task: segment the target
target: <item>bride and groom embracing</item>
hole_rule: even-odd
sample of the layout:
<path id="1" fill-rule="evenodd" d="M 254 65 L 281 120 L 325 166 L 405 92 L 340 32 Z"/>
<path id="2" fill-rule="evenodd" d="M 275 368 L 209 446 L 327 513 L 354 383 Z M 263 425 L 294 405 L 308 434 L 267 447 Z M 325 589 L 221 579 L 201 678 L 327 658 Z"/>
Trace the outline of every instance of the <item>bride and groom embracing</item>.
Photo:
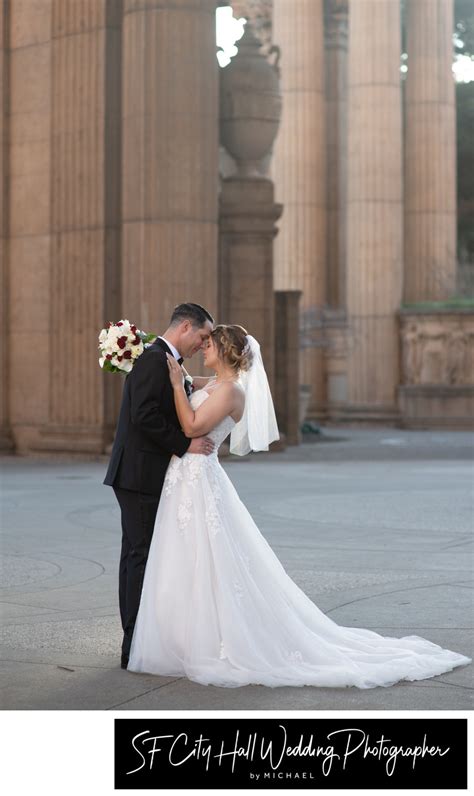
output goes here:
<path id="1" fill-rule="evenodd" d="M 368 629 L 340 626 L 324 614 L 291 579 L 257 527 L 218 460 L 218 447 L 231 434 L 230 452 L 242 455 L 254 450 L 265 450 L 278 435 L 273 404 L 258 342 L 239 325 L 215 324 L 211 315 L 198 304 L 188 303 L 175 307 L 167 331 L 142 353 L 126 379 L 114 445 L 104 484 L 112 485 L 121 509 L 122 543 L 119 571 L 119 599 L 123 633 L 121 668 L 165 676 L 182 676 L 201 684 L 231 687 L 258 684 L 269 686 L 373 687 L 429 678 L 473 661 L 416 635 L 399 638 L 384 637 Z M 192 392 L 181 362 L 202 349 L 205 366 L 216 373 L 212 378 L 194 377 Z"/>

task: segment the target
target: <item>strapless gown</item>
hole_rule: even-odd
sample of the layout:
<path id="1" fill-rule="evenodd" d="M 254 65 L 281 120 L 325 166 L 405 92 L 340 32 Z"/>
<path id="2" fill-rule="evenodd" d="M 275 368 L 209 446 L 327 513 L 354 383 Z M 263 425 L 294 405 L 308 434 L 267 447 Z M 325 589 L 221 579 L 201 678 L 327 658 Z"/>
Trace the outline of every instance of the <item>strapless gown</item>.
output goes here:
<path id="1" fill-rule="evenodd" d="M 471 658 L 414 635 L 398 638 L 380 635 L 368 629 L 340 626 L 322 612 L 292 580 L 259 530 L 218 460 L 217 449 L 233 428 L 234 421 L 227 416 L 210 434 L 215 443 L 215 452 L 209 456 L 192 454 L 171 458 L 159 505 L 145 573 L 140 605 L 132 641 L 128 670 L 166 676 L 181 676 L 202 684 L 231 687 L 259 684 L 272 687 L 283 686 L 352 687 L 363 689 L 392 685 L 401 680 L 414 681 L 436 676 L 472 662 Z M 201 389 L 192 395 L 191 402 L 195 410 L 209 395 Z"/>

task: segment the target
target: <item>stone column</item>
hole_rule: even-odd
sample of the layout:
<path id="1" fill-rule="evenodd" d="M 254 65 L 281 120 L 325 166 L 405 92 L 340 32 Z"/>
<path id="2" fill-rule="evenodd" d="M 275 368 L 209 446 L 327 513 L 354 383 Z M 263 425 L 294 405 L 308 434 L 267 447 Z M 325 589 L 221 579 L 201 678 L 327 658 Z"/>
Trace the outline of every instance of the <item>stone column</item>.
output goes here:
<path id="1" fill-rule="evenodd" d="M 8 225 L 8 198 L 9 194 L 7 154 L 8 150 L 8 122 L 9 88 L 8 52 L 9 48 L 8 27 L 8 19 L 9 3 L 4 2 L 0 8 L 0 371 L 2 375 L 0 382 L 0 449 L 9 449 L 12 444 L 9 425 L 10 421 L 8 405 L 9 350 L 8 341 L 8 268 L 7 261 L 8 251 L 7 247 Z"/>
<path id="2" fill-rule="evenodd" d="M 10 16 L 9 147 L 8 245 L 9 321 L 8 345 L 9 349 L 10 420 L 15 443 L 20 450 L 27 450 L 38 435 L 38 427 L 47 425 L 49 418 L 51 348 L 49 296 L 51 248 L 50 223 L 51 189 L 51 132 L 52 0 L 36 3 L 16 1 L 8 4 Z"/>
<path id="3" fill-rule="evenodd" d="M 300 422 L 305 418 L 300 418 L 300 389 L 299 366 L 299 303 L 302 291 L 275 291 L 275 384 L 274 397 L 275 409 L 279 428 L 284 432 L 287 445 L 298 445 L 301 441 Z"/>
<path id="4" fill-rule="evenodd" d="M 116 418 L 109 417 L 108 389 L 113 393 L 112 381 L 107 382 L 97 363 L 97 333 L 116 309 L 119 238 L 119 160 L 120 41 L 121 3 L 114 0 L 76 0 L 73 4 L 59 0 L 12 3 L 11 231 L 11 273 L 12 387 L 15 436 L 19 450 L 39 449 L 102 452 L 105 441 L 105 426 Z"/>
<path id="5" fill-rule="evenodd" d="M 397 311 L 401 302 L 402 280 L 402 147 L 400 59 L 400 0 L 351 0 L 349 11 L 348 107 L 347 246 L 347 306 L 351 332 L 351 343 L 348 355 L 348 415 L 367 419 L 388 421 L 396 415 L 396 390 L 399 380 Z"/>
<path id="6" fill-rule="evenodd" d="M 117 307 L 119 256 L 120 143 L 119 132 L 120 108 L 120 46 L 121 2 L 80 0 L 70 3 L 54 0 L 52 26 L 53 44 L 52 99 L 52 174 L 51 327 L 50 422 L 47 446 L 101 451 L 105 442 L 103 424 L 115 419 L 104 417 L 106 401 L 105 390 L 113 384 L 105 379 L 93 353 L 97 352 L 97 333 Z"/>
<path id="7" fill-rule="evenodd" d="M 325 400 L 321 324 L 322 310 L 326 300 L 326 147 L 325 124 L 326 119 L 323 4 L 322 0 L 274 0 L 273 41 L 281 50 L 281 84 L 283 99 L 283 112 L 281 126 L 274 148 L 271 171 L 275 184 L 277 200 L 284 203 L 284 212 L 275 244 L 275 288 L 279 290 L 302 289 L 301 307 L 301 381 L 312 386 L 312 399 L 308 414 L 315 416 L 320 412 Z"/>
<path id="8" fill-rule="evenodd" d="M 456 271 L 456 142 L 455 119 L 455 83 L 452 71 L 453 49 L 453 0 L 407 0 L 406 15 L 408 66 L 405 89 L 405 267 L 404 302 L 447 299 L 454 294 Z"/>
<path id="9" fill-rule="evenodd" d="M 272 251 L 274 238 L 277 231 L 275 223 L 282 213 L 282 206 L 274 203 L 272 181 L 262 178 L 232 177 L 223 180 L 220 198 L 219 307 L 222 320 L 227 323 L 237 323 L 243 326 L 259 341 L 270 387 L 273 394 L 274 384 L 274 296 Z"/>
<path id="10" fill-rule="evenodd" d="M 346 183 L 347 161 L 346 154 L 347 132 L 346 118 L 347 108 L 347 60 L 348 38 L 348 0 L 327 0 L 325 8 L 326 99 L 327 127 L 330 133 L 327 137 L 327 298 L 329 307 L 337 308 L 344 307 L 346 299 L 345 271 L 346 261 Z"/>
<path id="11" fill-rule="evenodd" d="M 218 101 L 217 61 L 215 38 L 215 0 L 192 3 L 187 0 L 124 0 L 123 72 L 123 254 L 122 311 L 143 329 L 159 333 L 166 327 L 174 305 L 183 301 L 202 303 L 213 315 L 217 308 Z"/>

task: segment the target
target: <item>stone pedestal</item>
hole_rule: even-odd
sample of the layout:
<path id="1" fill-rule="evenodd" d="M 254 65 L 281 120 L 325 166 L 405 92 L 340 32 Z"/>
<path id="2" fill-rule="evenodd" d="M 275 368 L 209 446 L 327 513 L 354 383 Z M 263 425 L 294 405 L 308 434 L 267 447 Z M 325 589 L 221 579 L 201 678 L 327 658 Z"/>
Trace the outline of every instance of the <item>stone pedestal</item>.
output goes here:
<path id="1" fill-rule="evenodd" d="M 452 71 L 453 49 L 453 0 L 408 0 L 406 7 L 406 18 L 408 69 L 405 86 L 405 256 L 404 301 L 409 302 L 446 299 L 454 295 L 456 286 L 456 156 L 455 103 L 455 81 Z"/>
<path id="2" fill-rule="evenodd" d="M 273 184 L 269 179 L 232 177 L 222 181 L 220 200 L 219 273 L 219 322 L 240 324 L 259 341 L 272 395 L 274 391 L 274 320 L 275 314 L 273 272 L 273 240 L 277 232 L 275 223 L 282 213 L 282 206 L 274 202 Z"/>
<path id="3" fill-rule="evenodd" d="M 201 0 L 198 4 L 187 0 L 125 0 L 123 30 L 123 238 L 122 311 L 143 329 L 159 333 L 167 326 L 174 306 L 183 301 L 197 302 L 214 314 L 217 309 L 218 90 L 215 33 L 215 0 Z"/>
<path id="4" fill-rule="evenodd" d="M 402 199 L 402 153 L 400 55 L 400 0 L 351 0 L 350 8 L 348 83 L 347 263 L 347 312 L 350 324 L 348 367 L 348 416 L 369 421 L 391 422 L 397 415 L 397 389 L 399 381 L 398 325 L 395 314 L 401 304 L 403 270 Z"/>
<path id="5" fill-rule="evenodd" d="M 324 314 L 325 347 L 324 348 L 327 402 L 325 418 L 323 419 L 337 422 L 344 419 L 348 396 L 347 370 L 348 366 L 348 320 L 344 309 L 329 309 Z"/>
<path id="6" fill-rule="evenodd" d="M 275 291 L 275 381 L 274 402 L 279 429 L 285 434 L 286 443 L 290 445 L 298 445 L 301 441 L 299 408 L 300 402 L 299 352 L 299 306 L 301 291 Z"/>
<path id="7" fill-rule="evenodd" d="M 405 309 L 400 312 L 400 330 L 402 361 L 402 378 L 398 393 L 402 425 L 406 427 L 423 428 L 474 428 L 474 314 L 472 309 L 441 307 L 434 309 Z"/>
<path id="8" fill-rule="evenodd" d="M 301 306 L 301 382 L 313 385 L 309 414 L 315 416 L 320 412 L 325 402 L 324 386 L 323 353 L 320 344 L 321 313 L 326 300 L 326 117 L 323 0 L 297 0 L 274 0 L 273 25 L 273 41 L 281 50 L 281 87 L 283 99 L 283 112 L 280 130 L 275 143 L 271 169 L 277 200 L 283 202 L 285 208 L 275 246 L 275 287 L 279 290 L 297 289 L 302 291 Z"/>

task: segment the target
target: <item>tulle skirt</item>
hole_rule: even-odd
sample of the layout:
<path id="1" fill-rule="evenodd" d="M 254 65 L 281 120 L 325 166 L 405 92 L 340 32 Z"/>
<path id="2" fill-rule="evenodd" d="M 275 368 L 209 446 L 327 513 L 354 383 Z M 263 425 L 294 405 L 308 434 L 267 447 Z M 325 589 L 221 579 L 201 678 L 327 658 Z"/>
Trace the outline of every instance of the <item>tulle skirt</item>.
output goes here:
<path id="1" fill-rule="evenodd" d="M 159 506 L 145 574 L 140 606 L 133 636 L 128 670 L 167 676 L 182 676 L 201 684 L 231 687 L 258 684 L 272 687 L 283 686 L 354 687 L 365 689 L 430 678 L 471 662 L 471 658 L 440 646 L 414 634 L 400 638 L 380 635 L 368 629 L 340 626 L 324 614 L 291 579 L 256 525 L 215 455 L 208 457 L 189 454 L 179 459 L 173 457 Z"/>

